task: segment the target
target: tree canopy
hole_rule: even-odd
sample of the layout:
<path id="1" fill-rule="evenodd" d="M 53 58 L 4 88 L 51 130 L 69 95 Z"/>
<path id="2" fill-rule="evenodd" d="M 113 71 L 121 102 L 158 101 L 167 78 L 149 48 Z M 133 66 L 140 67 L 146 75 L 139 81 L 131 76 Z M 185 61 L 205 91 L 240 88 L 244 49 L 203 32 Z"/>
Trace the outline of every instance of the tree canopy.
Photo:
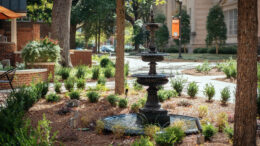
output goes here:
<path id="1" fill-rule="evenodd" d="M 30 17 L 33 22 L 34 20 L 34 22 L 38 20 L 41 20 L 48 23 L 51 23 L 52 12 L 53 4 L 53 0 L 27 0 L 27 13 L 28 17 Z"/>

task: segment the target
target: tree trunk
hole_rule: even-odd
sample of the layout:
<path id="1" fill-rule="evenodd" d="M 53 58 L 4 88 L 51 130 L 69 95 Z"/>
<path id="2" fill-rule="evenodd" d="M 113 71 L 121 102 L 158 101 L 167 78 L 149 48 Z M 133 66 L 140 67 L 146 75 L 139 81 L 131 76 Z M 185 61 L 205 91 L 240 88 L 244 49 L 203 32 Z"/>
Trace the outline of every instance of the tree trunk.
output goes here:
<path id="1" fill-rule="evenodd" d="M 71 8 L 72 0 L 55 0 L 54 2 L 53 0 L 52 19 L 52 28 L 51 26 L 52 34 L 52 39 L 58 40 L 60 47 L 62 48 L 61 53 L 61 65 L 69 67 L 73 67 L 72 66 L 70 58 L 70 51 L 69 53 L 70 47 L 70 24 Z"/>
<path id="2" fill-rule="evenodd" d="M 258 44 L 257 36 L 258 28 L 257 5 L 257 0 L 238 0 L 238 60 L 237 58 L 238 66 L 237 86 L 236 97 L 235 114 L 234 137 L 234 146 L 256 146 L 256 124 L 257 108 L 256 104 L 257 92 L 257 42 Z"/>
<path id="3" fill-rule="evenodd" d="M 93 53 L 97 53 L 98 43 L 98 35 L 96 31 L 95 38 L 95 48 L 94 46 L 93 50 L 94 48 Z"/>
<path id="4" fill-rule="evenodd" d="M 117 16 L 117 28 L 116 33 L 117 37 L 116 54 L 116 66 L 115 83 L 115 94 L 121 95 L 124 94 L 124 44 L 125 22 L 125 15 L 124 0 L 116 0 L 117 4 L 116 12 Z"/>
<path id="5" fill-rule="evenodd" d="M 77 25 L 73 24 L 72 24 L 70 30 L 70 48 L 72 49 L 76 49 L 76 35 Z"/>

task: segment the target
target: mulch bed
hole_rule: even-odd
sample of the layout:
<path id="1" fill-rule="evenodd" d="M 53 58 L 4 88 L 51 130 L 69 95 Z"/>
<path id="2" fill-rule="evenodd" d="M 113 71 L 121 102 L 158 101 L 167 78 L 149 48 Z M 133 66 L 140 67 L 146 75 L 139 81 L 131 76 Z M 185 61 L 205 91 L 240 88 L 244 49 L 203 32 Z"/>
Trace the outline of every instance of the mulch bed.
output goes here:
<path id="1" fill-rule="evenodd" d="M 84 92 L 82 94 L 79 106 L 72 109 L 73 111 L 65 115 L 61 115 L 57 114 L 58 110 L 65 106 L 66 102 L 70 100 L 64 95 L 66 94 L 61 94 L 62 100 L 56 103 L 49 103 L 44 99 L 42 99 L 33 106 L 26 115 L 26 119 L 27 118 L 31 119 L 32 125 L 34 127 L 36 127 L 38 120 L 42 119 L 43 114 L 45 114 L 47 119 L 51 121 L 52 132 L 59 131 L 58 136 L 58 140 L 62 142 L 64 145 L 73 146 L 80 146 L 84 145 L 89 146 L 106 146 L 110 144 L 117 145 L 130 145 L 139 136 L 125 136 L 119 139 L 114 139 L 114 135 L 112 133 L 96 134 L 94 130 L 94 124 L 96 120 L 103 118 L 107 116 L 129 113 L 130 111 L 130 105 L 135 102 L 139 99 L 145 96 L 145 89 L 141 92 L 130 91 L 128 97 L 129 107 L 125 109 L 121 109 L 117 107 L 113 107 L 109 104 L 105 98 L 110 94 L 114 94 L 114 91 L 109 91 L 101 93 L 102 97 L 98 103 L 90 103 L 87 98 Z M 202 98 L 191 99 L 184 95 L 177 98 L 173 98 L 169 100 L 162 103 L 162 107 L 168 110 L 170 114 L 180 114 L 198 117 L 198 110 L 197 110 L 200 105 L 207 105 L 209 108 L 209 114 L 212 118 L 221 112 L 225 112 L 232 116 L 234 115 L 234 104 L 229 103 L 228 106 L 222 106 L 219 101 L 215 101 L 211 103 L 206 102 L 206 99 Z M 231 145 L 228 140 L 228 137 L 223 133 L 216 134 L 211 142 L 207 142 L 203 145 L 210 146 L 216 146 Z M 181 146 L 196 145 L 197 139 L 197 135 L 190 135 L 185 137 Z M 80 119 L 85 116 L 90 117 L 90 121 L 89 131 L 79 131 L 78 128 L 86 128 Z M 78 114 L 77 122 L 76 127 L 72 128 L 70 125 L 70 118 L 74 117 Z M 191 106 L 187 107 L 177 106 L 177 104 L 183 100 L 191 103 Z"/>
<path id="2" fill-rule="evenodd" d="M 236 79 L 222 78 L 217 78 L 213 80 L 216 80 L 225 82 L 232 83 L 236 84 L 237 82 L 237 80 Z"/>
<path id="3" fill-rule="evenodd" d="M 208 74 L 201 72 L 196 71 L 196 69 L 191 69 L 183 70 L 182 73 L 184 74 L 196 76 L 221 76 L 226 75 L 222 72 L 218 71 L 218 69 L 214 68 L 210 70 Z"/>

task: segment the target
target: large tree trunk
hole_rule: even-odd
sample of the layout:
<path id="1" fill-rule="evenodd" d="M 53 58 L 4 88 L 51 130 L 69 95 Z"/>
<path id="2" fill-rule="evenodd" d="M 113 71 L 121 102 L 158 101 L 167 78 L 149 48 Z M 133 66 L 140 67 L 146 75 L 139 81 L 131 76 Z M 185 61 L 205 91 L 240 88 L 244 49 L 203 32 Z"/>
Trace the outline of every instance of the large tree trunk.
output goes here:
<path id="1" fill-rule="evenodd" d="M 70 51 L 70 24 L 71 8 L 72 0 L 55 0 L 53 1 L 52 18 L 52 28 L 51 26 L 52 32 L 52 38 L 56 40 L 58 40 L 60 47 L 62 48 L 61 53 L 61 64 L 64 66 L 71 67 L 72 65 L 71 63 L 69 49 Z"/>
<path id="2" fill-rule="evenodd" d="M 119 94 L 120 95 L 124 94 L 124 44 L 125 22 L 125 15 L 124 0 L 117 0 L 117 7 L 116 11 L 117 15 L 117 36 L 116 57 L 116 66 L 115 83 L 115 94 Z"/>
<path id="3" fill-rule="evenodd" d="M 70 48 L 72 49 L 76 49 L 76 35 L 77 25 L 73 24 L 72 24 L 70 30 Z"/>
<path id="4" fill-rule="evenodd" d="M 235 114 L 234 137 L 234 146 L 256 146 L 256 123 L 257 109 L 256 105 L 257 87 L 257 42 L 258 44 L 257 35 L 258 30 L 257 5 L 257 0 L 238 0 L 238 61 L 238 69 L 237 86 L 236 97 Z"/>

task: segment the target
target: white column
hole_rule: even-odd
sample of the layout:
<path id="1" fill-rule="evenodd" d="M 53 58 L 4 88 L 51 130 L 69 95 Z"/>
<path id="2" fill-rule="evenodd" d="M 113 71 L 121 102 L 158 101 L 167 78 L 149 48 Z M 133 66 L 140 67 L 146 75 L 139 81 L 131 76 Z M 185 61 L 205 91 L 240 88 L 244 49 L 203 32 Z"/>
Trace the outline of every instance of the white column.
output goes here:
<path id="1" fill-rule="evenodd" d="M 11 42 L 15 43 L 17 47 L 17 23 L 16 19 L 12 19 L 11 22 Z"/>

